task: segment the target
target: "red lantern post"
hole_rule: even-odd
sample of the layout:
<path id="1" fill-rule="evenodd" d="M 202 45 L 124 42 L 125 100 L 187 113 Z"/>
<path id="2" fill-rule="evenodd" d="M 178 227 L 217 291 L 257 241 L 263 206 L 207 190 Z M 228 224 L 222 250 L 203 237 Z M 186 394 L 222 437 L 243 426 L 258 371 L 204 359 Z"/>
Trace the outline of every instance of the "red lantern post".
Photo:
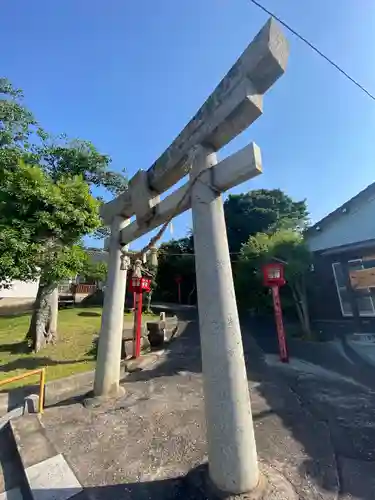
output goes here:
<path id="1" fill-rule="evenodd" d="M 133 357 L 137 359 L 140 355 L 141 349 L 141 339 L 142 317 L 142 296 L 143 292 L 149 292 L 150 290 L 151 280 L 146 278 L 141 277 L 141 278 L 132 276 L 130 288 L 135 296 L 134 320 L 133 351 Z"/>
<path id="2" fill-rule="evenodd" d="M 287 349 L 285 332 L 283 323 L 281 303 L 280 299 L 279 288 L 285 284 L 284 273 L 284 266 L 280 263 L 272 263 L 263 266 L 263 279 L 264 285 L 271 288 L 272 293 L 274 310 L 279 346 L 280 360 L 285 363 L 289 362 L 289 358 Z"/>

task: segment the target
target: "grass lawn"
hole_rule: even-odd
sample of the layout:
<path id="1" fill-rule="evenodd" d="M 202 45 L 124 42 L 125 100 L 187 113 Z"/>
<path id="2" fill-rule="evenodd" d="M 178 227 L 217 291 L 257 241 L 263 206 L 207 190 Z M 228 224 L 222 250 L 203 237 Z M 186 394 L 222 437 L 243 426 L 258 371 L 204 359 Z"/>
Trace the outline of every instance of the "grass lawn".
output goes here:
<path id="1" fill-rule="evenodd" d="M 102 309 L 98 307 L 86 308 L 75 308 L 63 309 L 59 311 L 58 333 L 59 337 L 56 345 L 49 345 L 37 354 L 27 352 L 24 340 L 30 320 L 30 314 L 9 317 L 0 317 L 0 381 L 26 372 L 37 368 L 46 367 L 46 381 L 65 377 L 77 373 L 92 370 L 95 366 L 93 347 L 93 341 L 100 329 Z M 38 376 L 34 376 L 0 387 L 0 392 L 19 386 L 38 382 Z M 125 314 L 124 320 L 130 323 L 133 319 L 133 314 Z M 148 315 L 142 315 L 146 319 Z"/>

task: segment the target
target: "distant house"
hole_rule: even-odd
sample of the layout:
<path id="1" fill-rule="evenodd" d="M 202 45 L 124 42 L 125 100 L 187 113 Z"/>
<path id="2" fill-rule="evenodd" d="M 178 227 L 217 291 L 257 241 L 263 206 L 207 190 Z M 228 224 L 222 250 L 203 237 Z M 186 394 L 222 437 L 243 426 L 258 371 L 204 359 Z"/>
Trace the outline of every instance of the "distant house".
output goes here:
<path id="1" fill-rule="evenodd" d="M 11 286 L 6 288 L 0 288 L 0 313 L 5 314 L 11 313 L 15 309 L 18 311 L 24 311 L 31 309 L 36 297 L 39 285 L 39 281 L 29 282 L 14 280 L 11 284 Z"/>
<path id="2" fill-rule="evenodd" d="M 31 282 L 13 280 L 8 288 L 0 288 L 0 312 L 6 312 L 13 308 L 28 308 L 32 306 L 35 300 L 37 293 L 39 284 L 39 280 Z M 72 302 L 72 285 L 76 284 L 80 285 L 77 296 L 77 301 L 81 300 L 89 294 L 92 293 L 92 288 L 85 287 L 81 284 L 85 281 L 79 275 L 75 278 L 66 280 L 59 285 L 59 294 L 63 301 Z M 107 262 L 109 253 L 103 250 L 93 248 L 86 251 L 93 262 Z"/>
<path id="3" fill-rule="evenodd" d="M 313 278 L 313 285 L 310 300 L 311 311 L 313 320 L 326 324 L 335 323 L 346 327 L 352 331 L 370 331 L 375 332 L 375 182 L 331 213 L 315 224 L 307 231 L 306 237 L 310 250 L 314 253 Z"/>

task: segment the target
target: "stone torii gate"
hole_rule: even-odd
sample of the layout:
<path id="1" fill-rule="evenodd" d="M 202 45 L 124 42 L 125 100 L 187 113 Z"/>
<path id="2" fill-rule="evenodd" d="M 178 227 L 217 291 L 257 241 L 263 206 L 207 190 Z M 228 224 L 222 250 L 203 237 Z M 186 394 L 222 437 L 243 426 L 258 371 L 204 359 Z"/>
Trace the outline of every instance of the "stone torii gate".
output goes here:
<path id="1" fill-rule="evenodd" d="M 233 282 L 221 193 L 261 173 L 261 160 L 259 148 L 253 143 L 218 163 L 215 153 L 262 115 L 263 95 L 285 71 L 288 54 L 287 42 L 277 24 L 271 19 L 264 26 L 201 108 L 159 159 L 146 171 L 140 170 L 130 181 L 128 190 L 102 207 L 101 215 L 105 223 L 110 226 L 108 278 L 105 294 L 94 387 L 95 396 L 109 396 L 118 394 L 119 389 L 121 345 L 127 266 L 121 265 L 122 250 L 131 242 L 186 210 L 192 209 L 203 376 L 210 478 L 219 490 L 236 494 L 252 491 L 257 487 L 259 475 L 247 378 L 244 360 L 241 335 Z M 188 182 L 160 202 L 159 196 L 186 175 L 190 175 Z M 131 222 L 133 214 L 137 218 Z"/>

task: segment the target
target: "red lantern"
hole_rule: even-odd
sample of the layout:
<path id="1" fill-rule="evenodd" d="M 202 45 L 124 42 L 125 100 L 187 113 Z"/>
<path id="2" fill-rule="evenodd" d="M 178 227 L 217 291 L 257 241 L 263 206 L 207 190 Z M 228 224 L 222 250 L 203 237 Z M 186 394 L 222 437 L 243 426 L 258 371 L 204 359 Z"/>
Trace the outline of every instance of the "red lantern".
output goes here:
<path id="1" fill-rule="evenodd" d="M 281 263 L 271 263 L 263 266 L 263 280 L 264 286 L 270 287 L 277 286 L 281 286 L 285 285 L 284 272 L 284 265 Z"/>
<path id="2" fill-rule="evenodd" d="M 151 288 L 151 279 L 146 278 L 142 277 L 141 278 L 137 277 L 132 277 L 131 281 L 130 282 L 130 291 L 136 293 L 150 292 Z"/>

